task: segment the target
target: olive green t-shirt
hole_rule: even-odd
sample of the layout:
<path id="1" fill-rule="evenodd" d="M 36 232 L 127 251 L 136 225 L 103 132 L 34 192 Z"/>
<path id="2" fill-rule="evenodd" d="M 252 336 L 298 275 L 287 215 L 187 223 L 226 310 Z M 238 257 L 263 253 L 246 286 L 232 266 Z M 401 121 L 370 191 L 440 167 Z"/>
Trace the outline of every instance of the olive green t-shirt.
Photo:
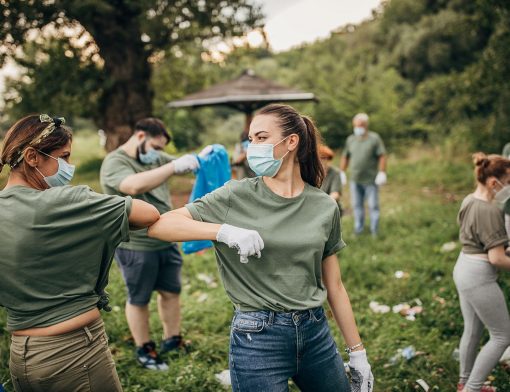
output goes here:
<path id="1" fill-rule="evenodd" d="M 369 132 L 363 136 L 358 136 L 351 134 L 347 139 L 343 154 L 345 156 L 349 159 L 349 164 L 351 176 L 351 181 L 366 185 L 374 183 L 378 170 L 378 161 L 380 156 L 386 154 L 386 150 L 383 141 L 377 133 L 373 132 Z"/>
<path id="2" fill-rule="evenodd" d="M 129 240 L 129 225 L 128 218 L 131 207 L 131 199 L 95 193 L 86 186 L 70 186 L 56 187 L 41 191 L 22 186 L 16 186 L 0 191 L 0 214 L 1 218 L 0 233 L 0 306 L 7 308 L 7 329 L 11 331 L 35 327 L 46 327 L 72 318 L 96 307 L 103 308 L 108 303 L 104 289 L 108 282 L 108 274 L 115 249 L 120 242 Z"/>
<path id="3" fill-rule="evenodd" d="M 136 159 L 131 157 L 122 149 L 118 148 L 107 155 L 102 164 L 100 172 L 100 182 L 104 193 L 114 195 L 127 196 L 118 189 L 122 181 L 128 176 L 154 169 L 172 161 L 174 158 L 164 152 L 160 152 L 160 157 L 159 161 L 151 165 L 145 165 L 141 163 Z M 130 241 L 121 243 L 118 248 L 140 251 L 166 249 L 170 243 L 147 237 L 147 229 L 140 230 L 132 230 L 130 234 Z M 156 207 L 160 214 L 164 214 L 172 209 L 169 190 L 168 182 L 166 181 L 159 186 L 148 192 L 133 196 L 136 199 L 142 200 Z"/>
<path id="4" fill-rule="evenodd" d="M 320 189 L 327 193 L 328 195 L 332 193 L 337 192 L 341 194 L 342 186 L 340 176 L 340 172 L 336 168 L 329 166 L 324 179 Z"/>
<path id="5" fill-rule="evenodd" d="M 336 203 L 322 191 L 307 184 L 301 194 L 293 198 L 284 198 L 271 191 L 260 176 L 239 181 L 231 181 L 224 186 L 186 206 L 195 220 L 221 224 L 225 223 L 243 228 L 257 230 L 261 236 L 265 245 L 260 259 L 251 256 L 247 264 L 240 263 L 240 258 L 235 249 L 230 249 L 226 244 L 214 242 L 218 267 L 227 294 L 237 309 L 244 311 L 266 310 L 283 311 L 301 310 L 321 306 L 327 295 L 322 279 L 322 260 L 346 246 L 341 237 L 340 214 Z"/>
<path id="6" fill-rule="evenodd" d="M 498 246 L 507 244 L 508 240 L 508 236 L 506 232 L 503 212 L 498 207 L 491 203 L 477 198 L 470 194 L 463 201 L 458 216 L 458 222 L 460 226 L 459 238 L 462 245 L 462 251 L 467 254 L 479 254 L 486 253 L 491 249 Z"/>

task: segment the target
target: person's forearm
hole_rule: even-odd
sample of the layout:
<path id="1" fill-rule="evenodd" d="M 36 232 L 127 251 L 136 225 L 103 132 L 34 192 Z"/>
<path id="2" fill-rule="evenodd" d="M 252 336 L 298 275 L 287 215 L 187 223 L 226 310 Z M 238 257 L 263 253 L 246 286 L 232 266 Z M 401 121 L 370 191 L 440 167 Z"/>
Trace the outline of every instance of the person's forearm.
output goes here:
<path id="1" fill-rule="evenodd" d="M 347 157 L 346 156 L 342 156 L 340 164 L 340 170 L 342 171 L 346 171 L 348 166 L 349 161 Z"/>
<path id="2" fill-rule="evenodd" d="M 506 253 L 503 245 L 490 249 L 488 253 L 488 258 L 490 263 L 496 267 L 508 271 L 510 270 L 510 257 L 506 255 Z"/>
<path id="3" fill-rule="evenodd" d="M 387 160 L 385 155 L 381 155 L 379 158 L 379 171 L 386 172 L 387 164 Z"/>
<path id="4" fill-rule="evenodd" d="M 335 288 L 328 288 L 328 302 L 336 322 L 344 338 L 346 344 L 349 348 L 361 342 L 361 340 L 355 320 L 350 301 L 347 293 L 343 284 L 339 283 Z M 356 350 L 362 350 L 364 347 L 360 347 Z"/>
<path id="5" fill-rule="evenodd" d="M 202 222 L 193 220 L 192 218 L 176 212 L 172 212 L 164 213 L 161 217 L 155 224 L 149 227 L 148 233 L 149 237 L 156 238 L 164 241 L 173 242 L 178 242 L 196 240 L 216 240 L 216 237 L 221 225 L 217 224 Z"/>
<path id="6" fill-rule="evenodd" d="M 168 178 L 174 174 L 174 170 L 172 162 L 170 162 L 160 167 L 150 170 L 128 176 L 120 184 L 119 188 L 122 193 L 130 195 L 136 195 L 145 193 L 159 186 L 163 183 L 168 180 Z"/>

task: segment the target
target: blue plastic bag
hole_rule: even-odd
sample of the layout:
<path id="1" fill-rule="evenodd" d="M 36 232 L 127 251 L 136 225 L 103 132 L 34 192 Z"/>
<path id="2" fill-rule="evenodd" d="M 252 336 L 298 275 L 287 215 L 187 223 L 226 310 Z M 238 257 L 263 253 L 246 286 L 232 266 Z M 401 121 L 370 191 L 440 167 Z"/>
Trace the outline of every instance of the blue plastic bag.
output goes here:
<path id="1" fill-rule="evenodd" d="M 196 179 L 188 202 L 192 202 L 200 198 L 222 186 L 231 179 L 231 171 L 228 154 L 224 146 L 218 144 L 214 144 L 211 151 L 204 157 L 197 156 L 200 166 L 196 173 Z M 193 253 L 213 246 L 212 242 L 207 240 L 189 241 L 183 243 L 182 249 L 185 254 Z"/>

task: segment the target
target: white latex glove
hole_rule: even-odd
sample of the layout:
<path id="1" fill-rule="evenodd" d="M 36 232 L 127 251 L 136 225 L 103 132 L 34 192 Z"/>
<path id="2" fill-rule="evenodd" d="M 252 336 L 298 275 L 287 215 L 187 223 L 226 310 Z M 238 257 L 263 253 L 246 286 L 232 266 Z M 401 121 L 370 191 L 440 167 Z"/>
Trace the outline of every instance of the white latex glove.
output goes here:
<path id="1" fill-rule="evenodd" d="M 385 172 L 381 171 L 379 171 L 375 179 L 375 184 L 379 186 L 385 185 L 387 182 L 387 176 Z"/>
<path id="2" fill-rule="evenodd" d="M 342 186 L 348 185 L 347 184 L 347 177 L 345 172 L 344 171 L 340 171 L 340 178 Z"/>
<path id="3" fill-rule="evenodd" d="M 240 257 L 240 262 L 247 263 L 249 256 L 255 256 L 259 258 L 261 257 L 261 252 L 264 247 L 264 243 L 258 232 L 254 230 L 249 230 L 226 224 L 222 224 L 216 236 L 217 241 L 225 243 L 231 248 L 236 248 Z"/>
<path id="4" fill-rule="evenodd" d="M 207 156 L 213 150 L 213 146 L 211 145 L 209 145 L 207 146 L 201 150 L 201 152 L 197 155 L 201 158 L 203 158 Z"/>
<path id="5" fill-rule="evenodd" d="M 199 164 L 198 160 L 195 155 L 189 154 L 187 154 L 183 156 L 172 161 L 174 168 L 174 173 L 176 174 L 180 174 L 192 171 L 198 169 L 200 165 Z"/>
<path id="6" fill-rule="evenodd" d="M 349 361 L 348 365 L 350 369 L 351 377 L 351 392 L 372 392 L 374 384 L 374 379 L 373 375 L 371 371 L 371 367 L 367 360 L 366 350 L 362 350 L 360 351 L 354 351 L 349 354 Z"/>

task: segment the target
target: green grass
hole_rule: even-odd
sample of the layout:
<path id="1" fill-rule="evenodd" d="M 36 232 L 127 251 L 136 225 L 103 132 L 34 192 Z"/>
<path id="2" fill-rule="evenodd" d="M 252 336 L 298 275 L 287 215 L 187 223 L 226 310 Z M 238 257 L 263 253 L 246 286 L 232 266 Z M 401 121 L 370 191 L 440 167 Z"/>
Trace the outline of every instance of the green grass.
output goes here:
<path id="1" fill-rule="evenodd" d="M 349 214 L 342 220 L 344 237 L 348 245 L 339 255 L 343 279 L 349 292 L 358 324 L 365 343 L 376 380 L 376 391 L 408 391 L 421 390 L 416 383 L 417 379 L 423 378 L 434 391 L 454 390 L 457 381 L 458 363 L 452 357 L 452 352 L 458 345 L 462 329 L 462 320 L 456 292 L 451 276 L 458 250 L 446 253 L 441 252 L 441 244 L 457 240 L 456 214 L 461 200 L 473 187 L 472 170 L 467 153 L 456 159 L 441 149 L 417 149 L 406 157 L 390 159 L 389 184 L 382 189 L 381 197 L 382 213 L 380 238 L 374 240 L 369 235 L 354 239 L 352 232 L 352 218 Z M 133 346 L 124 316 L 125 291 L 118 268 L 114 264 L 109 287 L 114 311 L 104 315 L 111 347 L 125 391 L 216 391 L 221 390 L 213 375 L 227 368 L 229 325 L 232 309 L 219 280 L 213 253 L 209 251 L 202 255 L 185 256 L 183 271 L 183 289 L 182 296 L 183 318 L 182 329 L 185 336 L 193 341 L 192 353 L 175 355 L 170 358 L 170 371 L 165 374 L 157 374 L 140 369 L 133 359 Z M 97 173 L 102 155 L 94 138 L 85 134 L 77 134 L 73 159 L 78 166 L 76 183 L 86 183 L 99 190 Z M 415 321 L 409 321 L 397 314 L 375 314 L 368 308 L 371 300 L 390 305 L 412 301 L 418 298 L 423 304 L 424 310 Z M 9 334 L 1 328 L 5 325 L 5 313 L 0 310 L 0 382 L 8 378 L 8 354 Z M 510 375 L 499 365 L 491 375 L 492 384 L 504 391 L 510 384 Z M 390 365 L 389 361 L 400 348 L 413 345 L 419 355 L 408 361 L 402 359 Z M 162 331 L 153 297 L 151 322 L 153 337 L 159 342 Z M 219 287 L 210 288 L 196 277 L 200 273 L 206 273 L 215 277 Z M 172 182 L 173 189 L 182 193 L 190 187 L 189 177 Z M 401 269 L 411 275 L 406 279 L 395 279 L 394 272 Z M 343 342 L 337 328 L 331 323 L 337 343 L 343 348 Z M 503 276 L 501 283 L 506 293 L 510 294 L 507 277 Z M 199 300 L 204 292 L 208 297 L 203 303 Z M 344 205 L 349 206 L 348 195 L 344 195 Z"/>

